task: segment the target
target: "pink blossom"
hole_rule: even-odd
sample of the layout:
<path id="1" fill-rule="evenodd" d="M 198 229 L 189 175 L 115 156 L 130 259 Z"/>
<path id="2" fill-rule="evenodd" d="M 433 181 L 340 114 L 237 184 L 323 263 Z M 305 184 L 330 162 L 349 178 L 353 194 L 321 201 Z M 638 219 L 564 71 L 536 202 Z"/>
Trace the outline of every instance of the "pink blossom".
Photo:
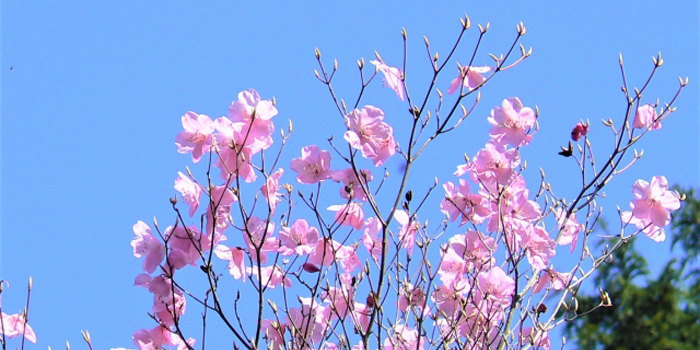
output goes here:
<path id="1" fill-rule="evenodd" d="M 292 225 L 291 227 L 283 227 L 279 233 L 280 241 L 282 245 L 279 249 L 280 253 L 285 256 L 290 256 L 295 254 L 300 255 L 306 255 L 312 252 L 319 240 L 319 231 L 314 227 L 309 226 L 307 221 L 303 219 L 297 219 Z"/>
<path id="2" fill-rule="evenodd" d="M 221 186 L 213 187 L 210 192 L 210 201 L 206 212 L 207 232 L 216 231 L 218 235 L 228 228 L 231 223 L 231 205 L 238 200 L 237 196 L 229 189 L 223 185 Z"/>
<path id="3" fill-rule="evenodd" d="M 278 286 L 282 285 L 287 288 L 292 287 L 291 280 L 286 276 L 286 272 L 277 264 L 269 266 L 263 267 L 260 268 L 260 282 L 263 287 L 273 289 Z M 249 275 L 257 276 L 258 272 L 258 267 L 250 267 L 246 269 Z"/>
<path id="4" fill-rule="evenodd" d="M 550 350 L 551 346 L 549 337 L 548 333 L 539 329 L 535 329 L 528 327 L 523 329 L 522 333 L 520 335 L 520 342 L 522 346 L 527 344 L 532 345 L 535 349 Z"/>
<path id="5" fill-rule="evenodd" d="M 460 75 L 452 81 L 448 90 L 448 94 L 452 94 L 459 89 L 461 85 L 462 85 L 470 91 L 475 89 L 485 82 L 486 78 L 480 74 L 482 74 L 490 72 L 492 68 L 488 66 L 475 67 L 471 66 L 460 66 Z"/>
<path id="6" fill-rule="evenodd" d="M 415 245 L 415 237 L 418 232 L 420 228 L 420 223 L 412 217 L 409 217 L 408 213 L 402 210 L 397 210 L 394 215 L 396 220 L 401 226 L 399 233 L 399 237 L 402 247 L 407 250 L 407 251 L 410 256 Z"/>
<path id="7" fill-rule="evenodd" d="M 250 148 L 253 154 L 257 153 L 261 150 L 269 148 L 272 145 L 273 141 L 271 136 L 274 130 L 274 125 L 271 119 L 279 113 L 271 101 L 267 100 L 261 100 L 259 94 L 253 89 L 241 91 L 238 95 L 238 101 L 234 101 L 229 109 L 229 117 L 233 123 L 244 123 L 241 131 L 245 136 L 245 140 L 244 145 Z"/>
<path id="8" fill-rule="evenodd" d="M 399 301 L 398 299 L 397 305 L 400 311 L 405 312 L 411 307 L 417 307 L 423 309 L 423 315 L 426 316 L 430 313 L 430 308 L 426 304 L 426 296 L 422 288 L 416 287 L 409 283 L 405 283 L 400 290 Z"/>
<path id="9" fill-rule="evenodd" d="M 279 185 L 279 178 L 284 174 L 284 169 L 280 168 L 277 171 L 269 175 L 267 179 L 265 184 L 263 184 L 261 190 L 269 205 L 272 214 L 274 214 L 277 206 L 282 199 L 282 194 L 277 192 Z"/>
<path id="10" fill-rule="evenodd" d="M 0 328 L 0 334 L 3 334 L 4 330 L 4 336 L 12 338 L 17 337 L 23 334 L 26 339 L 31 342 L 36 344 L 37 340 L 36 335 L 31 326 L 26 323 L 26 319 L 24 314 L 18 313 L 10 315 L 3 312 L 0 315 L 2 323 L 2 328 Z"/>
<path id="11" fill-rule="evenodd" d="M 473 161 L 473 168 L 471 174 L 473 182 L 482 182 L 490 184 L 497 183 L 503 185 L 508 184 L 514 174 L 514 168 L 520 165 L 520 157 L 516 149 L 507 149 L 505 145 L 496 142 L 491 140 L 478 152 Z"/>
<path id="12" fill-rule="evenodd" d="M 246 281 L 246 270 L 245 261 L 246 255 L 243 249 L 236 247 L 227 247 L 223 245 L 216 245 L 214 252 L 218 258 L 229 262 L 228 268 L 231 275 L 236 279 L 242 279 L 245 284 Z"/>
<path id="13" fill-rule="evenodd" d="M 329 152 L 324 150 L 320 150 L 318 146 L 313 145 L 302 148 L 302 157 L 293 159 L 291 162 L 290 168 L 297 173 L 297 182 L 304 184 L 311 184 L 323 181 L 331 177 L 332 171 L 330 170 L 331 156 Z"/>
<path id="14" fill-rule="evenodd" d="M 378 262 L 381 258 L 382 250 L 382 241 L 381 237 L 378 237 L 378 233 L 382 231 L 382 225 L 380 220 L 376 217 L 372 217 L 365 220 L 364 233 L 362 239 L 363 244 L 372 256 L 374 260 Z"/>
<path id="15" fill-rule="evenodd" d="M 329 206 L 327 209 L 331 211 L 335 211 L 337 212 L 334 219 L 334 223 L 337 223 L 344 226 L 351 226 L 359 230 L 363 228 L 364 224 L 364 214 L 360 204 L 353 202 L 348 203 L 350 204 L 335 205 Z"/>
<path id="16" fill-rule="evenodd" d="M 526 227 L 518 222 L 528 223 L 537 220 L 541 217 L 541 209 L 538 203 L 529 199 L 529 191 L 522 176 L 518 175 L 512 181 L 509 186 L 496 192 L 485 192 L 484 194 L 491 197 L 491 211 L 495 213 L 502 213 L 502 215 L 492 215 L 489 220 L 487 228 L 490 232 L 496 232 L 501 228 L 512 234 L 522 235 L 526 232 L 514 230 L 519 227 L 524 229 Z"/>
<path id="17" fill-rule="evenodd" d="M 166 241 L 170 250 L 167 260 L 168 266 L 172 266 L 175 269 L 180 269 L 187 265 L 196 266 L 197 260 L 201 257 L 200 252 L 209 250 L 211 247 L 210 235 L 202 235 L 200 231 L 194 226 L 183 227 L 179 225 L 173 228 L 172 225 L 166 229 L 165 236 Z"/>
<path id="18" fill-rule="evenodd" d="M 214 124 L 210 118 L 206 115 L 200 114 L 199 115 L 194 112 L 187 112 L 182 118 L 182 123 L 184 130 L 176 136 L 175 142 L 179 153 L 183 154 L 192 152 L 193 163 L 197 163 L 205 153 L 209 152 L 213 142 L 213 137 L 212 135 L 215 130 Z"/>
<path id="19" fill-rule="evenodd" d="M 661 176 L 654 176 L 650 183 L 643 180 L 636 181 L 632 188 L 635 199 L 631 202 L 630 206 L 632 210 L 622 213 L 622 218 L 624 222 L 634 224 L 641 229 L 643 233 L 658 242 L 665 240 L 665 234 L 662 227 L 668 225 L 670 221 L 670 211 L 676 210 L 680 208 L 680 201 L 676 193 L 668 190 L 668 183 L 665 177 Z"/>
<path id="20" fill-rule="evenodd" d="M 143 329 L 134 333 L 133 338 L 134 343 L 140 350 L 156 350 L 163 349 L 164 346 L 177 346 L 178 350 L 188 349 L 187 344 L 194 347 L 195 341 L 193 338 L 189 338 L 186 343 L 176 334 L 163 325 L 160 325 L 155 328 L 150 330 Z"/>
<path id="21" fill-rule="evenodd" d="M 562 208 L 557 208 L 555 216 L 556 216 L 560 232 L 560 237 L 557 242 L 560 245 L 564 245 L 571 244 L 571 252 L 573 253 L 577 244 L 578 236 L 582 229 L 584 229 L 583 224 L 579 224 L 577 221 L 575 212 L 571 214 L 568 219 L 565 218 L 566 210 Z"/>
<path id="22" fill-rule="evenodd" d="M 288 315 L 285 321 L 285 324 L 297 338 L 299 344 L 313 343 L 317 343 L 321 341 L 326 333 L 331 321 L 332 311 L 330 307 L 321 306 L 314 300 L 310 298 L 298 297 L 299 300 L 302 305 L 301 308 L 292 308 L 288 311 Z"/>
<path id="23" fill-rule="evenodd" d="M 501 107 L 496 107 L 492 110 L 488 120 L 493 126 L 489 133 L 492 138 L 503 144 L 509 144 L 515 147 L 519 147 L 529 144 L 533 136 L 527 133 L 534 127 L 536 120 L 535 112 L 530 107 L 524 107 L 519 98 L 515 97 L 503 100 Z"/>
<path id="24" fill-rule="evenodd" d="M 403 73 L 400 68 L 387 66 L 380 57 L 379 60 L 373 60 L 369 62 L 374 64 L 378 70 L 384 74 L 384 86 L 393 89 L 401 100 L 404 101 L 405 95 L 405 88 L 403 80 Z"/>
<path id="25" fill-rule="evenodd" d="M 510 306 L 512 301 L 512 297 L 515 293 L 515 281 L 499 267 L 495 266 L 488 271 L 481 271 L 477 277 L 478 289 L 486 299 L 490 299 L 504 307 Z"/>
<path id="26" fill-rule="evenodd" d="M 556 271 L 552 269 L 546 269 L 542 271 L 542 275 L 538 278 L 537 282 L 533 287 L 533 293 L 536 294 L 544 289 L 548 289 L 561 290 L 568 287 L 571 282 L 577 280 L 574 276 L 569 273 L 563 273 Z"/>
<path id="27" fill-rule="evenodd" d="M 348 273 L 352 273 L 356 269 L 361 267 L 361 263 L 356 253 L 357 245 L 352 246 L 343 246 L 339 248 L 336 252 L 335 256 L 336 260 L 340 262 L 340 264 L 344 271 Z"/>
<path id="28" fill-rule="evenodd" d="M 662 128 L 660 121 L 660 119 L 657 114 L 656 110 L 652 104 L 646 104 L 638 107 L 634 120 L 633 125 L 636 128 L 647 128 L 652 131 L 657 130 Z"/>
<path id="29" fill-rule="evenodd" d="M 532 225 L 528 223 L 530 227 L 527 231 L 527 234 L 522 243 L 523 250 L 525 249 L 528 261 L 533 268 L 539 270 L 547 268 L 549 264 L 549 259 L 555 256 L 556 252 L 555 250 L 556 246 L 555 241 L 550 238 L 548 232 L 541 226 Z"/>
<path id="30" fill-rule="evenodd" d="M 455 286 L 462 284 L 466 279 L 465 274 L 467 273 L 468 269 L 467 261 L 453 249 L 449 248 L 446 251 L 442 252 L 442 257 L 438 272 L 440 276 L 440 279 L 444 285 L 448 288 L 456 290 Z"/>
<path id="31" fill-rule="evenodd" d="M 336 287 L 329 287 L 327 291 L 324 291 L 321 295 L 322 300 L 330 304 L 329 306 L 332 311 L 332 315 L 341 319 L 345 319 L 352 307 L 351 307 L 355 296 L 354 288 L 348 284 L 342 283 L 340 288 Z"/>
<path id="32" fill-rule="evenodd" d="M 256 175 L 250 162 L 253 155 L 260 151 L 245 144 L 249 141 L 249 136 L 246 132 L 246 124 L 243 122 L 233 122 L 229 119 L 225 117 L 220 117 L 214 123 L 219 133 L 215 136 L 220 157 L 215 164 L 221 171 L 221 175 L 222 179 L 228 181 L 232 174 L 239 176 L 246 182 L 252 182 L 256 180 Z"/>
<path id="33" fill-rule="evenodd" d="M 357 176 L 352 168 L 347 168 L 347 169 L 335 171 L 332 173 L 331 178 L 336 182 L 343 182 L 344 186 L 340 190 L 341 197 L 347 199 L 356 199 L 362 201 L 367 201 L 367 196 L 362 188 L 363 183 L 367 189 L 367 183 L 373 180 L 373 175 L 369 170 L 363 169 L 359 171 L 359 176 Z"/>
<path id="34" fill-rule="evenodd" d="M 176 317 L 184 315 L 186 308 L 186 301 L 181 290 L 174 287 L 171 280 L 162 276 L 157 276 L 148 283 L 148 289 L 154 296 L 154 301 L 151 309 L 162 323 L 166 325 L 174 325 L 173 312 Z"/>
<path id="35" fill-rule="evenodd" d="M 280 242 L 278 238 L 274 236 L 275 223 L 256 217 L 251 217 L 246 223 L 245 227 L 242 228 L 243 237 L 245 241 L 253 261 L 257 261 L 257 251 L 260 250 L 260 263 L 265 264 L 267 261 L 267 257 L 266 253 L 277 253 L 280 246 Z"/>
<path id="36" fill-rule="evenodd" d="M 182 194 L 183 200 L 187 203 L 190 208 L 189 213 L 190 216 L 193 216 L 197 209 L 200 203 L 201 187 L 195 182 L 187 176 L 181 172 L 177 172 L 179 177 L 175 180 L 174 188 Z"/>
<path id="37" fill-rule="evenodd" d="M 142 221 L 138 221 L 133 227 L 133 230 L 137 237 L 130 242 L 134 250 L 134 255 L 137 259 L 146 256 L 146 258 L 143 263 L 143 270 L 149 274 L 154 272 L 157 267 L 162 261 L 165 256 L 165 248 L 162 242 L 157 238 L 152 235 L 150 227 Z"/>
<path id="38" fill-rule="evenodd" d="M 397 146 L 393 134 L 393 128 L 383 121 L 384 115 L 382 110 L 373 106 L 367 105 L 361 110 L 356 109 L 345 116 L 345 122 L 348 129 L 343 138 L 354 148 L 361 150 L 363 157 L 372 159 L 374 163 L 375 167 L 380 166 L 391 156 L 395 154 Z"/>
<path id="39" fill-rule="evenodd" d="M 580 122 L 576 124 L 571 133 L 571 137 L 573 141 L 579 141 L 582 136 L 586 136 L 589 130 L 589 125 L 582 122 Z"/>
<path id="40" fill-rule="evenodd" d="M 494 264 L 495 260 L 493 254 L 497 248 L 497 244 L 494 238 L 486 236 L 479 231 L 470 230 L 465 234 L 459 234 L 450 238 L 448 242 L 448 250 L 454 251 L 456 255 L 465 261 L 467 270 L 481 269 L 485 267 L 489 268 Z"/>
<path id="41" fill-rule="evenodd" d="M 453 223 L 458 217 L 462 218 L 460 226 L 470 221 L 476 224 L 482 223 L 486 218 L 492 214 L 489 207 L 489 204 L 482 195 L 470 193 L 470 186 L 464 179 L 460 179 L 458 188 L 452 182 L 448 182 L 442 186 L 445 190 L 445 197 L 441 203 L 441 210 L 444 214 L 450 216 Z"/>
<path id="42" fill-rule="evenodd" d="M 372 308 L 365 304 L 355 302 L 352 312 L 352 316 L 353 322 L 356 328 L 360 330 L 360 332 L 365 332 L 369 329 L 369 325 L 370 317 L 372 312 Z"/>
<path id="43" fill-rule="evenodd" d="M 338 242 L 328 238 L 324 238 L 319 240 L 310 255 L 308 261 L 308 263 L 319 265 L 326 266 L 330 265 L 336 258 L 336 252 L 343 246 Z"/>
<path id="44" fill-rule="evenodd" d="M 423 350 L 427 342 L 426 338 L 419 335 L 418 331 L 407 326 L 401 323 L 397 323 L 393 328 L 394 334 L 384 340 L 383 347 L 386 350 Z"/>

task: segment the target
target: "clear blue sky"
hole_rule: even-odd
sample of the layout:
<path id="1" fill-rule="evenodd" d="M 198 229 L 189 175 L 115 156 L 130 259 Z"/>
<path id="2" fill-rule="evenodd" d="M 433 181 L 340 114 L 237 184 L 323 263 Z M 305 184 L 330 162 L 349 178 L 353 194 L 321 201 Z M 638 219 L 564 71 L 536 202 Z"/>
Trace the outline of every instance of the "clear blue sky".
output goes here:
<path id="1" fill-rule="evenodd" d="M 477 65 L 491 63 L 485 52 L 503 53 L 513 39 L 517 22 L 524 21 L 528 31 L 522 44 L 533 47 L 533 56 L 513 70 L 503 73 L 484 88 L 482 103 L 461 129 L 434 146 L 439 148 L 425 156 L 420 168 L 432 170 L 434 164 L 458 164 L 464 152 L 472 156 L 487 141 L 487 113 L 505 97 L 519 96 L 527 106 L 539 105 L 541 128 L 531 146 L 523 150 L 530 178 L 537 179 L 539 166 L 545 167 L 551 183 L 563 196 L 572 197 L 571 178 L 577 174 L 574 165 L 556 156 L 559 146 L 567 142 L 571 127 L 580 119 L 591 118 L 593 140 L 602 156 L 611 145 L 599 119 L 620 119 L 625 107 L 617 61 L 619 51 L 624 54 L 630 85 L 641 86 L 652 68 L 651 57 L 661 51 L 665 62 L 645 97 L 646 102 L 668 101 L 676 90 L 679 76 L 689 76 L 690 84 L 676 104 L 679 110 L 641 144 L 646 153 L 631 172 L 621 175 L 611 185 L 605 207 L 628 206 L 633 181 L 664 174 L 672 184 L 698 185 L 698 56 L 698 6 L 696 2 L 622 1 L 603 5 L 584 2 L 576 4 L 446 1 L 438 5 L 403 1 L 338 3 L 330 2 L 288 2 L 52 1 L 2 1 L 2 165 L 1 278 L 11 283 L 3 295 L 3 310 L 15 313 L 22 308 L 27 277 L 35 278 L 29 321 L 39 336 L 39 348 L 61 348 L 67 339 L 77 348 L 81 330 L 90 330 L 97 349 L 130 345 L 133 331 L 154 326 L 146 314 L 152 298 L 145 290 L 132 286 L 134 276 L 140 272 L 141 262 L 133 257 L 130 245 L 133 223 L 157 216 L 163 228 L 174 220 L 168 202 L 176 174 L 189 164 L 189 157 L 175 153 L 174 138 L 181 128 L 180 117 L 190 110 L 216 117 L 224 115 L 239 91 L 255 87 L 264 98 L 277 97 L 278 127 L 293 119 L 296 132 L 289 146 L 287 159 L 298 156 L 300 147 L 313 143 L 322 145 L 332 131 L 338 137 L 344 129 L 324 86 L 314 78 L 314 48 L 319 46 L 328 65 L 337 57 L 341 71 L 335 84 L 340 95 L 353 100 L 359 85 L 355 63 L 361 56 L 370 61 L 376 49 L 390 66 L 401 62 L 401 28 L 406 26 L 409 36 L 408 85 L 414 91 L 424 91 L 429 68 L 421 36 L 428 35 L 432 48 L 445 56 L 459 29 L 459 18 L 467 12 L 474 23 L 492 23 Z M 383 107 L 390 123 L 398 125 L 399 116 L 408 121 L 407 107 L 389 90 L 373 84 L 362 102 Z M 473 28 L 460 48 L 457 60 L 465 64 L 478 32 Z M 435 173 L 426 170 L 419 173 L 431 183 L 434 175 L 451 182 L 452 165 Z M 665 260 L 667 247 L 645 246 L 646 252 L 657 252 Z M 456 68 L 438 82 L 445 92 Z M 193 307 L 188 316 L 196 318 L 199 310 Z"/>

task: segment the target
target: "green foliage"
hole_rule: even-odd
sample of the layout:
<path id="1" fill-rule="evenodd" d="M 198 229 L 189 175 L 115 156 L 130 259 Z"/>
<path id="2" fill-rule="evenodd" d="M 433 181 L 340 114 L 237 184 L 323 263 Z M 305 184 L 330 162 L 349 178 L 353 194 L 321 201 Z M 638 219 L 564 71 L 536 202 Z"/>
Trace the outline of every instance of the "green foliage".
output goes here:
<path id="1" fill-rule="evenodd" d="M 635 249 L 634 238 L 613 254 L 612 262 L 601 266 L 595 278 L 596 286 L 607 292 L 614 305 L 610 307 L 601 307 L 587 315 L 566 324 L 565 336 L 580 349 L 700 349 L 700 268 L 691 268 L 700 253 L 700 199 L 696 198 L 694 190 L 682 191 L 676 188 L 681 193 L 685 193 L 687 198 L 682 207 L 672 218 L 672 245 L 680 244 L 685 254 L 681 260 L 673 259 L 667 262 L 661 274 L 654 279 L 650 274 L 646 260 Z M 579 314 L 600 306 L 600 296 L 578 294 Z"/>

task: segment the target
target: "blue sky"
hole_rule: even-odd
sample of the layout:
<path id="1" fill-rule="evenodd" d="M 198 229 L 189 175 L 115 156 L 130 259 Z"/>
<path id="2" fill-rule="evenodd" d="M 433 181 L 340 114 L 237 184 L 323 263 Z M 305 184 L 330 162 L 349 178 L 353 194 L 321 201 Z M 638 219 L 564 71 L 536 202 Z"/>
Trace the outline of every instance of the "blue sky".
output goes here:
<path id="1" fill-rule="evenodd" d="M 440 176 L 441 182 L 455 180 L 450 174 L 466 153 L 472 157 L 487 140 L 487 114 L 506 97 L 519 96 L 526 106 L 540 106 L 540 130 L 532 144 L 522 151 L 532 180 L 543 166 L 554 188 L 565 197 L 573 197 L 575 165 L 555 155 L 577 121 L 588 118 L 592 121 L 591 138 L 602 157 L 612 144 L 599 119 L 621 119 L 626 105 L 620 87 L 618 51 L 624 55 L 630 85 L 642 86 L 652 68 L 651 58 L 660 51 L 665 62 L 645 95 L 644 102 L 669 101 L 678 87 L 678 76 L 689 77 L 690 83 L 677 102 L 678 110 L 664 123 L 664 127 L 641 142 L 646 154 L 633 169 L 611 182 L 604 205 L 612 215 L 616 204 L 626 209 L 632 196 L 630 188 L 634 181 L 664 174 L 670 182 L 692 187 L 698 185 L 698 3 L 621 1 L 602 6 L 588 3 L 551 5 L 502 2 L 444 2 L 439 5 L 393 1 L 345 3 L 195 2 L 2 1 L 2 188 L 2 242 L 0 277 L 11 285 L 3 294 L 3 311 L 16 312 L 22 308 L 27 277 L 35 279 L 29 320 L 39 337 L 38 349 L 80 343 L 80 330 L 90 330 L 97 349 L 130 345 L 133 331 L 154 326 L 146 314 L 152 299 L 146 291 L 132 286 L 134 276 L 140 272 L 141 262 L 133 257 L 130 245 L 133 223 L 157 216 L 163 227 L 173 220 L 168 200 L 176 174 L 190 164 L 189 157 L 175 153 L 174 138 L 181 128 L 180 117 L 190 110 L 216 117 L 223 115 L 240 90 L 256 88 L 264 98 L 277 98 L 279 128 L 292 118 L 296 131 L 288 146 L 286 160 L 298 156 L 301 146 L 323 143 L 334 132 L 338 143 L 344 128 L 325 87 L 314 78 L 314 47 L 320 48 L 327 66 L 338 58 L 337 92 L 351 101 L 356 95 L 359 82 L 355 61 L 363 56 L 368 62 L 376 49 L 390 66 L 401 64 L 401 27 L 407 28 L 409 39 L 408 85 L 414 92 L 424 91 L 430 70 L 421 36 L 429 37 L 432 48 L 445 56 L 459 31 L 459 18 L 467 13 L 475 24 L 492 23 L 476 65 L 491 64 L 486 52 L 503 53 L 515 37 L 515 25 L 523 20 L 528 31 L 521 43 L 533 47 L 533 56 L 514 69 L 499 75 L 484 88 L 480 105 L 463 127 L 436 144 L 418 166 L 416 189 Z M 408 118 L 407 106 L 377 82 L 370 86 L 362 103 L 380 106 L 400 134 L 400 117 Z M 473 27 L 457 53 L 457 60 L 466 63 L 478 33 Z M 664 262 L 668 249 L 645 244 L 642 249 Z M 444 92 L 457 71 L 456 66 L 437 82 Z M 389 163 L 388 171 L 396 171 L 398 163 Z"/>

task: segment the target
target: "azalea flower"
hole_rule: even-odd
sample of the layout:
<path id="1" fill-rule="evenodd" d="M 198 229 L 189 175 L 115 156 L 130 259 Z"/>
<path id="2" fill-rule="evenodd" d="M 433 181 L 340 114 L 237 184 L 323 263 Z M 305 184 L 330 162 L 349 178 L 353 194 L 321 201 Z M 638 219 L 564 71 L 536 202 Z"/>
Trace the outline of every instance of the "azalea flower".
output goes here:
<path id="1" fill-rule="evenodd" d="M 524 107 L 519 98 L 515 97 L 503 100 L 502 105 L 493 109 L 488 119 L 493 126 L 489 133 L 491 137 L 504 144 L 509 144 L 514 147 L 518 147 L 529 144 L 533 136 L 527 133 L 534 127 L 536 120 L 535 112 L 530 107 Z"/>
<path id="2" fill-rule="evenodd" d="M 175 141 L 178 152 L 183 154 L 192 152 L 192 158 L 194 163 L 198 163 L 204 153 L 209 152 L 213 142 L 213 137 L 212 135 L 215 130 L 215 126 L 211 119 L 206 115 L 189 111 L 182 118 L 182 123 L 184 130 L 177 135 Z"/>
<path id="3" fill-rule="evenodd" d="M 662 126 L 658 117 L 656 110 L 652 104 L 646 104 L 638 107 L 634 120 L 633 126 L 636 128 L 647 128 L 650 130 L 657 130 L 662 128 Z"/>
<path id="4" fill-rule="evenodd" d="M 183 200 L 187 203 L 190 208 L 189 213 L 190 216 L 193 216 L 197 209 L 200 203 L 201 191 L 201 187 L 195 182 L 187 176 L 181 172 L 178 172 L 178 177 L 175 181 L 174 188 L 182 194 Z"/>
<path id="5" fill-rule="evenodd" d="M 399 68 L 395 67 L 391 67 L 387 65 L 379 57 L 379 60 L 373 60 L 369 62 L 373 64 L 377 67 L 377 69 L 384 74 L 384 78 L 385 86 L 390 88 L 394 90 L 399 98 L 404 102 L 405 94 L 405 88 L 403 80 L 403 72 Z"/>
<path id="6" fill-rule="evenodd" d="M 492 68 L 488 66 L 475 67 L 469 66 L 460 66 L 460 75 L 452 81 L 448 90 L 448 94 L 452 94 L 459 89 L 461 85 L 470 90 L 470 91 L 475 89 L 479 86 L 485 82 L 486 78 L 482 74 L 490 72 Z"/>
<path id="7" fill-rule="evenodd" d="M 643 233 L 655 241 L 660 242 L 665 240 L 665 233 L 662 227 L 668 225 L 670 221 L 670 211 L 676 210 L 680 208 L 680 201 L 676 193 L 668 190 L 668 183 L 665 177 L 661 176 L 654 176 L 650 183 L 643 180 L 636 181 L 632 188 L 635 199 L 630 203 L 631 211 L 622 212 L 622 221 L 632 224 L 641 229 Z"/>
<path id="8" fill-rule="evenodd" d="M 361 150 L 363 157 L 372 159 L 375 166 L 380 166 L 391 156 L 395 154 L 397 145 L 393 135 L 393 128 L 383 121 L 384 115 L 382 110 L 373 106 L 367 105 L 361 110 L 356 109 L 345 116 L 345 122 L 348 129 L 344 135 L 344 139 L 354 148 Z"/>
<path id="9" fill-rule="evenodd" d="M 318 146 L 313 145 L 302 148 L 302 157 L 293 159 L 291 162 L 290 168 L 297 173 L 297 182 L 304 184 L 311 184 L 326 180 L 331 177 L 332 171 L 330 170 L 331 156 L 329 152 L 324 150 L 320 150 Z"/>

